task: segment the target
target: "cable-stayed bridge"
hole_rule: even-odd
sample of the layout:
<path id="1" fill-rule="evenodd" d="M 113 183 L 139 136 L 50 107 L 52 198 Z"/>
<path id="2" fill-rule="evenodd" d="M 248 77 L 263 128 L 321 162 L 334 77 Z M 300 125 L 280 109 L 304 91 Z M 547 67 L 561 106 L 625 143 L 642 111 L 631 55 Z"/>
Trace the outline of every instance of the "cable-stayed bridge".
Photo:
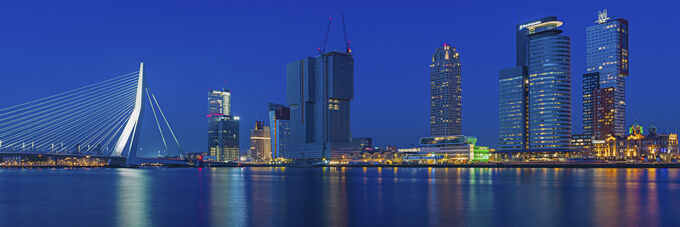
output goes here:
<path id="1" fill-rule="evenodd" d="M 89 156 L 108 158 L 110 162 L 128 166 L 134 166 L 146 163 L 177 164 L 186 164 L 184 153 L 177 138 L 168 121 L 158 101 L 146 82 L 144 75 L 144 66 L 141 62 L 139 71 L 126 74 L 57 94 L 9 107 L 0 107 L 0 155 L 6 156 L 10 155 Z M 142 158 L 137 156 L 140 146 L 142 120 L 147 107 L 151 111 L 166 152 L 170 152 L 168 145 L 175 146 L 177 151 L 173 158 Z"/>

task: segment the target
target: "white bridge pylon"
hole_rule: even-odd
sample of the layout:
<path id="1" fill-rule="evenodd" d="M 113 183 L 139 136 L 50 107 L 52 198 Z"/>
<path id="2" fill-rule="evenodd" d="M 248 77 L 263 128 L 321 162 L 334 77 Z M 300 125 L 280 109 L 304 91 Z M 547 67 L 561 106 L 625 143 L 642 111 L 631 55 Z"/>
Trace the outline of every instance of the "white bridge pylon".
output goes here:
<path id="1" fill-rule="evenodd" d="M 144 106 L 143 103 L 144 98 L 147 98 L 144 91 L 145 86 L 144 75 L 144 63 L 141 61 L 138 75 L 137 86 L 133 110 L 129 117 L 119 138 L 115 145 L 112 156 L 121 156 L 127 147 L 128 155 L 128 159 L 135 158 L 139 147 L 138 148 L 139 135 L 141 132 L 142 115 Z"/>
<path id="2" fill-rule="evenodd" d="M 0 153 L 54 154 L 83 155 L 127 157 L 128 164 L 135 164 L 140 163 L 136 153 L 140 150 L 140 141 L 142 126 L 142 121 L 146 108 L 151 108 L 158 129 L 166 152 L 170 152 L 163 132 L 165 127 L 177 145 L 179 158 L 184 156 L 182 149 L 172 129 L 155 96 L 149 87 L 144 74 L 144 64 L 140 62 L 139 71 L 126 74 L 57 94 L 28 102 L 4 108 L 0 107 Z"/>

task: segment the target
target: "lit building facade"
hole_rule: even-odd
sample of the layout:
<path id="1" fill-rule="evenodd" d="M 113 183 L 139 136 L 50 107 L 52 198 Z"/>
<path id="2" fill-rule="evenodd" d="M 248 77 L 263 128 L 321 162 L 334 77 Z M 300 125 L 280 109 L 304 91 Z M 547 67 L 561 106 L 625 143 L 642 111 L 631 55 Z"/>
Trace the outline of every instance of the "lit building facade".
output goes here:
<path id="1" fill-rule="evenodd" d="M 592 141 L 592 137 L 584 134 L 573 134 L 571 138 L 571 146 L 573 150 L 578 151 L 585 153 L 589 153 L 591 151 Z"/>
<path id="2" fill-rule="evenodd" d="M 584 73 L 582 82 L 583 88 L 582 93 L 583 91 L 583 133 L 584 135 L 592 138 L 594 134 L 594 111 L 595 91 L 600 89 L 599 76 L 599 72 Z"/>
<path id="3" fill-rule="evenodd" d="M 547 151 L 569 151 L 571 135 L 571 52 L 570 37 L 559 34 L 563 31 L 558 29 L 563 22 L 553 21 L 529 27 L 530 31 L 528 43 L 529 59 L 528 71 L 529 75 L 529 149 Z"/>
<path id="4" fill-rule="evenodd" d="M 560 27 L 564 24 L 555 17 L 548 17 L 517 25 L 516 30 L 517 46 L 517 61 L 515 67 L 501 70 L 499 74 L 499 152 L 565 152 L 572 151 L 571 146 L 571 46 L 569 37 L 562 34 Z"/>
<path id="5" fill-rule="evenodd" d="M 584 108 L 583 114 L 584 124 L 584 134 L 596 136 L 595 125 L 598 120 L 594 111 L 585 111 L 592 106 L 591 100 L 598 99 L 595 95 L 598 89 L 604 89 L 613 90 L 613 105 L 604 111 L 613 113 L 613 122 L 606 131 L 613 131 L 614 136 L 625 136 L 625 79 L 629 74 L 629 53 L 628 30 L 628 21 L 624 19 L 610 19 L 607 15 L 607 10 L 598 12 L 598 19 L 595 24 L 586 28 L 586 69 L 587 73 L 584 76 L 584 86 L 583 90 Z M 601 94 L 611 95 L 607 91 Z M 595 73 L 598 78 L 592 78 Z M 596 79 L 594 82 L 589 81 Z"/>
<path id="6" fill-rule="evenodd" d="M 270 131 L 270 127 L 264 125 L 264 122 L 260 121 L 255 121 L 255 128 L 251 129 L 250 134 L 250 143 L 249 156 L 253 159 L 257 161 L 263 161 L 267 162 L 272 160 L 271 142 Z"/>
<path id="7" fill-rule="evenodd" d="M 505 151 L 524 151 L 528 150 L 529 121 L 528 112 L 528 89 L 529 87 L 527 69 L 524 65 L 512 68 L 506 69 L 500 71 L 499 82 L 499 149 Z"/>
<path id="8" fill-rule="evenodd" d="M 476 146 L 477 138 L 470 136 L 457 135 L 455 136 L 429 137 L 420 138 L 418 147 L 413 148 L 399 149 L 398 152 L 403 154 L 403 159 L 407 161 L 415 162 L 423 164 L 446 163 L 457 163 L 480 162 L 484 162 L 488 161 L 490 156 L 488 147 Z"/>
<path id="9" fill-rule="evenodd" d="M 438 136 L 461 135 L 462 131 L 461 102 L 462 97 L 461 82 L 461 67 L 459 55 L 455 48 L 445 43 L 442 47 L 437 48 L 432 58 L 432 63 L 430 66 L 430 93 L 431 97 L 430 110 L 430 126 L 431 136 Z"/>
<path id="10" fill-rule="evenodd" d="M 290 135 L 290 109 L 284 105 L 269 103 L 268 106 L 268 117 L 270 130 L 271 152 L 272 159 L 279 159 L 286 158 L 286 152 Z"/>
<path id="11" fill-rule="evenodd" d="M 679 158 L 678 135 L 674 133 L 661 134 L 657 132 L 657 128 L 653 125 L 649 127 L 647 136 L 645 133 L 643 126 L 635 122 L 629 129 L 629 134 L 625 137 L 611 135 L 601 143 L 594 143 L 596 153 L 598 157 L 603 159 L 624 160 L 653 161 L 668 161 L 674 158 Z"/>
<path id="12" fill-rule="evenodd" d="M 239 159 L 239 117 L 231 115 L 231 91 L 224 89 L 222 90 L 209 90 L 208 95 L 208 112 L 207 116 L 208 120 L 208 150 L 206 159 L 212 159 L 218 161 L 235 161 Z"/>
<path id="13" fill-rule="evenodd" d="M 287 102 L 290 108 L 290 123 L 291 133 L 286 158 L 297 159 L 321 159 L 340 158 L 345 154 L 358 153 L 359 149 L 357 145 L 351 142 L 350 117 L 350 103 L 354 96 L 353 80 L 354 76 L 354 62 L 352 54 L 335 51 L 331 51 L 315 57 L 309 57 L 287 64 Z"/>
<path id="14" fill-rule="evenodd" d="M 609 87 L 611 88 L 602 88 L 595 90 L 594 96 L 593 109 L 593 131 L 594 133 L 592 137 L 596 140 L 604 140 L 610 136 L 615 135 L 615 120 L 616 116 L 615 107 L 615 103 L 616 97 L 615 88 Z"/>

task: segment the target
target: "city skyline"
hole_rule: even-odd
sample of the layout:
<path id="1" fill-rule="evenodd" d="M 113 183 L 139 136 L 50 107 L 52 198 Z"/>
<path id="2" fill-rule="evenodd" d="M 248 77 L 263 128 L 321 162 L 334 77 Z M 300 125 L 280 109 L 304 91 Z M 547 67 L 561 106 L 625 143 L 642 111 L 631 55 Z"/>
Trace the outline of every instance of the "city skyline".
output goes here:
<path id="1" fill-rule="evenodd" d="M 373 79 L 367 78 L 371 71 L 377 69 L 367 70 L 366 65 L 376 58 L 386 58 L 394 61 L 395 56 L 372 55 L 367 44 L 376 40 L 357 39 L 362 30 L 357 17 L 361 18 L 361 10 L 345 9 L 348 23 L 348 32 L 358 57 L 358 65 L 356 71 L 357 98 L 352 103 L 357 103 L 358 108 L 353 111 L 353 136 L 358 137 L 369 136 L 375 138 L 375 145 L 382 145 L 393 144 L 402 146 L 416 143 L 418 138 L 427 134 L 428 127 L 427 120 L 427 101 L 417 99 L 417 94 L 427 92 L 428 82 L 422 79 L 418 83 L 404 79 L 406 83 L 396 83 L 392 81 L 384 81 L 388 88 L 380 88 L 381 84 L 370 83 Z M 406 55 L 411 62 L 418 63 L 421 70 L 398 77 L 408 76 L 426 78 L 427 74 L 426 70 L 422 67 L 431 54 L 432 49 L 447 41 L 455 44 L 465 58 L 462 59 L 464 69 L 463 78 L 463 115 L 465 119 L 463 134 L 477 136 L 481 144 L 494 146 L 496 142 L 495 135 L 497 131 L 492 123 L 484 123 L 485 116 L 495 119 L 496 111 L 488 107 L 473 103 L 478 102 L 496 102 L 491 98 L 480 99 L 476 95 L 475 89 L 485 89 L 494 95 L 495 85 L 476 81 L 473 77 L 480 77 L 490 81 L 498 73 L 479 75 L 479 66 L 474 63 L 484 51 L 479 51 L 468 46 L 470 34 L 454 35 L 437 35 L 419 46 L 417 53 L 419 57 L 412 55 Z M 285 103 L 278 96 L 284 96 L 285 91 L 280 88 L 272 89 L 276 91 L 257 98 L 266 102 L 255 101 L 245 97 L 256 95 L 248 90 L 243 84 L 251 83 L 255 80 L 243 80 L 230 75 L 214 76 L 203 81 L 214 81 L 212 84 L 193 85 L 190 89 L 182 89 L 179 84 L 170 80 L 165 81 L 153 80 L 158 86 L 158 93 L 165 93 L 162 97 L 171 103 L 167 110 L 171 114 L 176 114 L 185 118 L 185 113 L 192 113 L 197 111 L 185 111 L 178 108 L 196 108 L 186 101 L 198 101 L 193 99 L 184 99 L 178 96 L 197 96 L 186 91 L 204 90 L 208 88 L 216 88 L 215 84 L 219 84 L 227 80 L 227 85 L 234 90 L 236 115 L 246 116 L 250 119 L 243 119 L 242 132 L 251 127 L 254 120 L 263 120 L 267 119 L 262 110 L 267 102 Z M 603 6 L 599 8 L 594 8 L 583 14 L 578 15 L 567 13 L 536 13 L 535 18 L 554 14 L 562 19 L 566 24 L 565 32 L 569 34 L 575 42 L 581 39 L 580 46 L 571 46 L 574 51 L 572 58 L 575 63 L 572 67 L 572 88 L 580 87 L 576 78 L 583 73 L 585 59 L 584 46 L 585 35 L 576 35 L 579 33 L 584 34 L 586 26 L 590 26 L 596 18 L 597 11 L 608 7 L 610 16 L 630 19 L 632 31 L 643 29 L 644 20 L 627 15 L 625 10 Z M 677 119 L 670 120 L 668 113 L 648 113 L 644 111 L 645 104 L 639 98 L 628 101 L 628 114 L 626 126 L 629 126 L 631 121 L 649 122 L 653 119 L 660 127 L 659 131 L 665 131 L 665 127 L 677 127 Z M 16 77 L 11 77 L 4 83 L 17 84 L 2 92 L 3 106 L 14 104 L 53 93 L 44 93 L 34 92 L 21 97 L 11 97 L 10 94 L 24 94 L 14 89 L 30 90 L 20 84 L 26 78 Z M 90 76 L 107 76 L 114 72 L 126 72 L 120 64 L 109 63 L 100 70 L 89 70 L 85 72 L 78 72 L 73 78 L 63 77 L 58 78 L 65 81 L 60 85 L 69 86 L 65 83 L 81 84 L 77 81 L 98 81 Z M 405 110 L 393 118 L 380 116 L 395 112 L 390 108 L 394 103 L 384 97 L 391 95 L 386 93 L 409 88 L 405 86 L 388 86 L 398 84 L 403 85 L 410 82 L 414 89 L 407 93 L 414 96 L 396 103 L 406 104 L 416 110 Z M 191 121 L 178 121 L 183 130 L 178 133 L 181 140 L 191 145 L 186 148 L 190 150 L 201 150 L 201 144 L 206 140 L 189 135 L 198 131 Z M 16 60 L 11 58 L 8 62 L 12 63 L 2 69 L 3 74 L 10 75 L 28 75 L 40 78 L 45 73 L 39 73 L 42 69 L 30 69 L 23 67 L 19 67 L 22 59 L 26 60 L 26 56 L 19 55 Z M 150 63 L 147 67 L 149 77 L 156 78 L 163 78 L 167 75 L 172 75 L 173 67 L 161 61 L 154 63 L 154 59 L 144 58 Z M 277 81 L 270 84 L 263 84 L 268 88 L 279 87 L 285 77 L 282 72 L 287 61 L 280 60 L 272 63 L 273 76 L 264 77 Z M 636 84 L 633 78 L 633 82 L 629 84 L 631 89 L 626 95 L 633 94 L 649 98 L 654 96 L 645 93 L 663 92 L 647 84 Z M 391 126 L 396 117 L 410 119 L 405 125 L 401 135 L 394 135 L 382 128 Z M 74 72 L 85 63 L 71 65 L 66 64 L 56 67 L 50 64 L 40 67 L 48 71 L 54 70 L 57 75 L 61 72 Z M 645 55 L 640 53 L 643 49 L 644 42 L 632 41 L 632 58 L 644 58 Z M 311 35 L 305 42 L 316 44 L 324 29 L 308 29 Z M 297 58 L 314 54 L 315 49 L 310 49 L 286 55 L 286 59 Z M 500 40 L 506 36 L 511 37 L 513 33 L 508 29 L 503 28 L 496 31 L 498 35 L 492 40 Z M 644 61 L 632 61 L 631 70 L 650 70 L 644 68 Z M 223 63 L 208 59 L 207 61 L 221 69 L 208 73 L 215 74 L 224 70 Z M 399 67 L 395 69 L 387 69 L 379 64 L 370 66 L 387 72 L 401 71 Z M 140 56 L 134 56 L 125 61 L 125 57 L 118 58 L 118 63 L 128 61 L 131 66 Z M 572 102 L 579 103 L 580 91 L 572 90 Z M 505 60 L 513 57 L 512 52 L 506 51 L 500 51 L 497 55 L 503 55 Z M 29 53 L 47 56 L 51 51 L 48 49 L 43 51 L 35 50 Z M 337 38 L 329 43 L 336 49 L 341 49 L 341 44 Z M 488 67 L 497 69 L 508 65 L 500 61 Z M 318 22 L 310 23 L 324 27 L 324 17 L 319 17 Z M 572 105 L 573 115 L 578 116 L 579 105 Z M 634 75 L 645 75 L 648 79 L 656 74 L 639 72 Z M 188 80 L 178 74 L 170 79 Z M 38 89 L 42 92 L 57 91 L 59 89 Z M 50 84 L 51 78 L 41 78 L 40 80 Z M 576 134 L 581 126 L 573 125 L 573 130 Z M 631 39 L 638 37 L 638 32 L 632 32 Z M 675 79 L 669 77 L 672 73 L 664 73 L 666 79 Z M 326 14 L 335 14 L 336 10 L 330 9 Z M 175 99 L 182 100 L 179 104 L 174 104 Z M 671 113 L 677 113 L 677 109 L 671 108 Z M 205 93 L 198 91 L 198 96 L 204 96 Z M 387 78 L 374 76 L 374 78 L 382 80 Z M 204 120 L 194 114 L 187 115 Z M 571 118 L 575 124 L 581 120 Z M 205 110 L 205 106 L 197 108 L 197 110 Z M 375 113 L 363 113 L 369 109 Z M 512 46 L 512 40 L 510 45 L 505 41 L 503 45 Z M 195 65 L 206 67 L 205 63 Z M 427 95 L 419 95 L 427 100 Z M 75 59 L 75 55 L 66 59 Z M 248 138 L 242 133 L 241 138 Z M 103 66 L 100 64 L 93 64 L 93 66 Z M 583 17 L 574 20 L 576 16 Z M 41 85 L 35 85 L 31 87 L 40 87 Z M 247 144 L 242 139 L 241 144 Z M 377 108 L 368 108 L 372 106 L 377 106 Z M 637 117 L 635 112 L 641 113 Z M 576 21 L 587 22 L 589 23 L 580 23 Z M 513 22 L 511 27 L 517 24 Z M 469 60 L 471 64 L 464 62 Z M 431 52 L 424 55 L 425 52 Z M 83 61 L 89 63 L 93 62 Z"/>

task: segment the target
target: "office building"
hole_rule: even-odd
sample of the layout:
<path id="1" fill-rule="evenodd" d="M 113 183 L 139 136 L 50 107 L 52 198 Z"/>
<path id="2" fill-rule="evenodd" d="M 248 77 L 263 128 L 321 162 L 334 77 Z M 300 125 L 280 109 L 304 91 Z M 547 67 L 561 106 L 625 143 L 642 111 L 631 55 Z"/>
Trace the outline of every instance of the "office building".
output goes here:
<path id="1" fill-rule="evenodd" d="M 602 88 L 595 90 L 594 96 L 593 107 L 593 129 L 594 134 L 591 136 L 596 140 L 605 140 L 608 136 L 615 135 L 615 127 L 612 126 L 615 124 L 615 99 L 616 101 L 615 92 L 615 88 L 610 87 L 608 88 Z"/>
<path id="2" fill-rule="evenodd" d="M 517 61 L 515 67 L 504 69 L 499 72 L 499 152 L 564 152 L 571 151 L 571 51 L 570 38 L 562 34 L 560 27 L 564 24 L 555 17 L 547 17 L 541 19 L 517 25 L 516 32 Z"/>
<path id="3" fill-rule="evenodd" d="M 430 93 L 431 97 L 430 110 L 430 131 L 431 136 L 439 136 L 462 135 L 461 100 L 461 67 L 459 55 L 455 48 L 448 44 L 445 44 L 441 47 L 437 48 L 432 58 L 432 62 L 430 66 Z"/>
<path id="4" fill-rule="evenodd" d="M 239 117 L 231 115 L 231 91 L 226 89 L 220 90 L 214 90 L 210 89 L 208 93 L 208 112 L 207 116 L 208 120 L 208 155 L 205 159 L 210 159 L 218 161 L 234 161 L 239 159 Z"/>
<path id="5" fill-rule="evenodd" d="M 592 138 L 583 134 L 572 134 L 571 141 L 571 146 L 574 151 L 578 151 L 583 152 L 587 154 L 592 154 L 590 153 L 592 146 Z"/>
<path id="6" fill-rule="evenodd" d="M 528 110 L 528 86 L 529 88 L 527 69 L 525 65 L 512 68 L 506 69 L 500 71 L 499 80 L 499 149 L 506 151 L 523 151 L 528 150 L 529 121 Z"/>
<path id="7" fill-rule="evenodd" d="M 586 69 L 587 73 L 583 75 L 583 105 L 584 109 L 583 114 L 583 126 L 584 134 L 592 136 L 597 140 L 604 140 L 608 135 L 598 135 L 596 127 L 597 122 L 604 120 L 613 123 L 604 125 L 600 124 L 600 133 L 612 133 L 617 136 L 625 136 L 625 79 L 629 74 L 628 31 L 628 21 L 624 19 L 610 19 L 607 15 L 607 10 L 598 12 L 598 19 L 595 24 L 586 28 Z M 593 100 L 603 99 L 596 97 L 597 94 L 613 96 L 613 104 L 601 111 L 612 115 L 612 119 L 599 119 L 593 108 Z M 605 91 L 596 92 L 600 89 L 604 89 Z"/>
<path id="8" fill-rule="evenodd" d="M 262 161 L 267 162 L 272 160 L 271 142 L 270 131 L 270 126 L 265 126 L 263 121 L 255 121 L 255 128 L 251 129 L 250 134 L 250 144 L 249 155 L 253 160 L 258 161 Z"/>
<path id="9" fill-rule="evenodd" d="M 287 64 L 287 103 L 290 108 L 290 123 L 291 133 L 286 158 L 297 159 L 319 159 L 340 158 L 345 154 L 358 153 L 359 149 L 357 145 L 351 142 L 350 115 L 350 103 L 354 96 L 354 62 L 352 54 L 336 51 L 332 51 L 313 57 L 309 57 Z"/>
<path id="10" fill-rule="evenodd" d="M 599 78 L 599 72 L 594 72 L 590 73 L 583 74 L 583 97 L 583 135 L 592 138 L 594 134 L 594 111 L 595 91 L 600 88 Z"/>
<path id="11" fill-rule="evenodd" d="M 284 105 L 269 103 L 268 106 L 268 117 L 270 130 L 271 152 L 272 159 L 281 159 L 286 158 L 286 151 L 288 146 L 290 134 L 290 109 Z"/>

